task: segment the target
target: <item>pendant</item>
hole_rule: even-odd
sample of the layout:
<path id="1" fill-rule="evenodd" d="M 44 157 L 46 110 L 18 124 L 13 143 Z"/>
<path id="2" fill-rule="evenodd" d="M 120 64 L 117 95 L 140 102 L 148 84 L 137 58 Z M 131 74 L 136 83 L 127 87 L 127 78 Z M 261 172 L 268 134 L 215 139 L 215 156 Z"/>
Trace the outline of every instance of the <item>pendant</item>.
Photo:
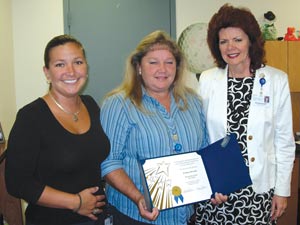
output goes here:
<path id="1" fill-rule="evenodd" d="M 173 140 L 176 141 L 178 140 L 178 135 L 177 134 L 173 134 L 172 137 Z"/>
<path id="2" fill-rule="evenodd" d="M 182 149 L 182 145 L 178 143 L 176 145 L 175 143 L 174 149 L 176 153 L 177 151 L 177 153 L 181 151 Z"/>
<path id="3" fill-rule="evenodd" d="M 77 114 L 73 114 L 73 121 L 76 122 L 78 121 L 78 117 Z"/>

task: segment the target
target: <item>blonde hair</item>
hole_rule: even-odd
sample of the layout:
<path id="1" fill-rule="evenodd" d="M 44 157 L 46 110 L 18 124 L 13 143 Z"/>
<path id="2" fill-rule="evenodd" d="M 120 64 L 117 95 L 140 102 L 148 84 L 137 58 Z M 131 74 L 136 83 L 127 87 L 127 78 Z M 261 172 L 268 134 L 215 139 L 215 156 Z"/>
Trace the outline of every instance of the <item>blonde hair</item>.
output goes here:
<path id="1" fill-rule="evenodd" d="M 144 110 L 142 106 L 142 88 L 143 82 L 141 77 L 138 73 L 138 67 L 141 63 L 142 58 L 150 51 L 159 48 L 165 48 L 169 50 L 173 55 L 176 61 L 176 73 L 174 81 L 172 86 L 174 95 L 175 101 L 179 109 L 183 110 L 188 109 L 187 94 L 191 94 L 196 95 L 196 94 L 192 89 L 187 87 L 185 84 L 186 69 L 184 56 L 177 44 L 170 37 L 167 33 L 163 31 L 157 30 L 144 37 L 137 46 L 135 50 L 130 54 L 126 61 L 125 73 L 123 81 L 120 86 L 108 93 L 105 97 L 108 97 L 120 92 L 124 93 L 125 98 L 129 98 L 134 105 L 142 111 Z M 179 102 L 182 101 L 182 104 Z"/>

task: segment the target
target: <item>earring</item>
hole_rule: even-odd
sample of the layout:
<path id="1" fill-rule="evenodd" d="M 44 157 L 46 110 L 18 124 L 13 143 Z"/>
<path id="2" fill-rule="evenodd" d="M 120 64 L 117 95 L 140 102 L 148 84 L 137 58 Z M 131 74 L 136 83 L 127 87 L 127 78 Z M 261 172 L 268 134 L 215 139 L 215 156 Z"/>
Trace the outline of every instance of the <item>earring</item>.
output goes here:
<path id="1" fill-rule="evenodd" d="M 47 79 L 46 82 L 47 84 L 51 84 L 51 80 Z"/>

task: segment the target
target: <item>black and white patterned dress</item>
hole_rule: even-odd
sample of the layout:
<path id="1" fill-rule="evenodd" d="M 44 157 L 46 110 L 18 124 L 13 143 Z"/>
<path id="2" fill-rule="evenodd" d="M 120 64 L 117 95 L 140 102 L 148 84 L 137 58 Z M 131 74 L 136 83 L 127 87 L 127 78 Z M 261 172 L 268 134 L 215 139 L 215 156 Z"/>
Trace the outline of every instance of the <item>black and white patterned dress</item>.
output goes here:
<path id="1" fill-rule="evenodd" d="M 274 189 L 262 194 L 258 194 L 253 191 L 252 186 L 247 187 L 229 195 L 228 201 L 219 205 L 213 205 L 208 201 L 197 204 L 196 216 L 197 214 L 196 223 L 198 225 L 259 225 L 276 224 L 269 222 L 272 202 L 272 198 L 274 193 Z M 248 77 L 244 78 L 228 78 L 227 117 L 227 132 L 236 134 L 246 165 L 249 166 L 246 140 L 247 134 L 247 124 L 249 112 L 250 101 L 251 99 L 254 77 Z"/>

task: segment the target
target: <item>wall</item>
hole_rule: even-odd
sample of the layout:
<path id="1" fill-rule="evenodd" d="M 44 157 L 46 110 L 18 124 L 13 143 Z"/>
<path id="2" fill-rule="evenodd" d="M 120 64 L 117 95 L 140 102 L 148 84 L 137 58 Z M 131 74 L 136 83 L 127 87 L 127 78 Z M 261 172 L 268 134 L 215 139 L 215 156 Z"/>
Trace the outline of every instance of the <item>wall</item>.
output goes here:
<path id="1" fill-rule="evenodd" d="M 16 105 L 18 109 L 29 102 L 40 96 L 44 95 L 47 89 L 47 86 L 44 74 L 42 69 L 43 63 L 43 52 L 46 44 L 52 37 L 63 33 L 63 4 L 62 0 L 12 0 L 13 16 L 14 56 L 15 84 L 16 90 Z"/>
<path id="2" fill-rule="evenodd" d="M 0 0 L 0 53 L 0 119 L 5 137 L 7 138 L 10 127 L 14 119 L 11 112 L 15 112 L 16 109 L 15 94 L 13 63 L 13 53 L 12 30 L 12 19 L 11 0 Z"/>
<path id="3" fill-rule="evenodd" d="M 1 42 L 0 61 L 0 120 L 4 129 L 6 137 L 10 129 L 15 118 L 16 110 L 38 97 L 45 94 L 47 87 L 42 69 L 43 63 L 43 54 L 44 48 L 49 39 L 56 35 L 63 33 L 63 0 L 0 0 L 0 38 Z M 294 26 L 300 30 L 300 15 L 298 11 L 299 7 L 299 0 L 273 1 L 267 1 L 255 0 L 249 1 L 233 0 L 228 2 L 236 6 L 241 5 L 249 7 L 256 16 L 260 17 L 267 11 L 272 10 L 277 16 L 277 21 L 275 24 L 280 34 L 284 35 L 287 26 Z M 227 1 L 213 0 L 176 0 L 177 12 L 177 36 L 190 24 L 198 22 L 208 22 L 213 13 Z M 196 85 L 195 75 L 190 75 L 190 85 Z"/>
<path id="4" fill-rule="evenodd" d="M 16 111 L 23 106 L 38 97 L 43 95 L 46 91 L 47 87 L 42 68 L 43 64 L 43 53 L 46 43 L 54 36 L 63 33 L 63 0 L 0 0 L 0 92 L 0 119 L 4 133 L 7 139 L 10 130 L 15 119 Z"/>
<path id="5" fill-rule="evenodd" d="M 250 9 L 260 23 L 263 18 L 263 14 L 268 11 L 272 11 L 276 16 L 276 20 L 275 25 L 278 31 L 278 36 L 283 36 L 286 32 L 286 28 L 289 26 L 294 26 L 298 30 L 300 30 L 300 16 L 299 12 L 300 2 L 299 0 L 295 0 L 277 1 L 267 0 L 263 1 L 259 0 L 244 1 L 238 0 L 230 0 L 226 1 L 222 0 L 177 0 L 176 2 L 177 34 L 179 34 L 189 25 L 196 22 L 208 22 L 213 14 L 224 4 L 228 2 L 234 6 L 244 6 Z"/>
<path id="6" fill-rule="evenodd" d="M 263 20 L 263 14 L 268 11 L 272 11 L 276 16 L 276 20 L 275 25 L 277 29 L 278 36 L 284 36 L 286 32 L 286 28 L 289 26 L 294 26 L 296 30 L 300 30 L 300 15 L 299 13 L 300 1 L 298 0 L 274 1 L 268 0 L 263 1 L 259 0 L 244 1 L 238 0 L 230 0 L 226 1 L 222 0 L 176 0 L 176 19 L 177 37 L 179 37 L 183 30 L 190 25 L 199 22 L 208 23 L 212 15 L 217 12 L 220 7 L 225 3 L 229 3 L 237 7 L 241 6 L 249 8 L 254 15 L 260 24 Z M 197 80 L 195 74 L 190 73 L 188 77 L 188 85 L 193 88 L 197 88 Z"/>

